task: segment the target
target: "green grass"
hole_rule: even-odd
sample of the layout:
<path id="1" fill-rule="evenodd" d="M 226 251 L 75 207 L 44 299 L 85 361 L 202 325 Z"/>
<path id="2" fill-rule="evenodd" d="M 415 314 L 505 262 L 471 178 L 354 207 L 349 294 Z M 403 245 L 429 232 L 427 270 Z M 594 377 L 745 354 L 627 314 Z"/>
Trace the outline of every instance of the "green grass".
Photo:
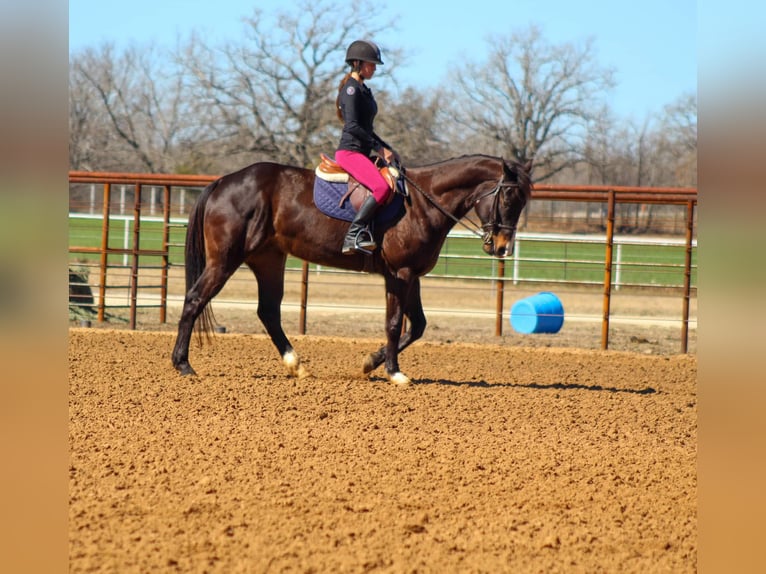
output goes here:
<path id="1" fill-rule="evenodd" d="M 525 281 L 557 281 L 599 284 L 603 283 L 605 248 L 603 244 L 525 240 L 520 242 L 515 255 L 518 259 L 518 278 Z M 613 281 L 617 281 L 617 274 L 621 284 L 668 286 L 683 286 L 685 246 L 643 245 L 622 245 L 618 267 L 616 246 L 613 251 L 614 263 L 612 270 Z M 498 260 L 483 253 L 481 241 L 474 237 L 456 237 L 447 239 L 431 276 L 488 278 L 498 276 Z M 101 219 L 75 219 L 70 219 L 69 232 L 69 246 L 99 247 L 101 241 Z M 142 221 L 140 249 L 160 250 L 162 246 L 162 222 Z M 128 247 L 133 246 L 132 223 L 115 218 L 110 224 L 109 248 L 123 248 L 125 241 L 125 226 L 128 225 Z M 174 265 L 183 265 L 183 246 L 185 239 L 185 227 L 172 227 L 170 234 L 170 262 Z M 70 260 L 96 262 L 100 261 L 100 254 L 71 253 Z M 107 257 L 110 265 L 131 264 L 131 255 L 118 254 Z M 155 266 L 161 264 L 161 257 L 144 255 L 139 257 L 139 266 Z M 513 277 L 515 261 L 509 258 L 505 263 L 505 278 Z M 696 285 L 697 277 L 696 262 L 697 256 L 696 249 L 693 253 L 692 286 Z M 287 264 L 289 268 L 301 268 L 302 261 L 289 256 Z"/>
<path id="2" fill-rule="evenodd" d="M 102 224 L 101 219 L 91 219 L 69 218 L 69 247 L 97 247 L 101 246 Z M 120 219 L 112 219 L 109 226 L 108 247 L 121 249 L 126 247 L 130 249 L 133 245 L 133 221 L 127 221 Z M 162 222 L 141 220 L 139 249 L 154 250 L 162 250 Z M 170 263 L 174 265 L 182 265 L 184 260 L 183 253 L 183 247 L 185 240 L 185 227 L 172 227 L 169 236 L 169 246 Z M 140 255 L 138 264 L 146 266 L 153 266 L 162 264 L 162 258 L 158 256 Z M 100 260 L 100 254 L 82 253 L 71 253 L 70 258 L 92 262 Z M 108 255 L 108 265 L 121 265 L 125 260 L 125 256 L 121 254 Z M 126 225 L 128 231 L 127 246 L 125 240 Z M 131 260 L 128 253 L 127 260 Z"/>
<path id="3" fill-rule="evenodd" d="M 519 259 L 518 276 L 520 280 L 557 281 L 603 283 L 606 251 L 604 244 L 521 240 L 514 256 Z M 620 282 L 625 284 L 669 286 L 682 286 L 684 277 L 685 246 L 641 245 L 622 245 L 619 263 Z M 430 274 L 435 275 L 492 277 L 498 274 L 496 260 L 483 254 L 480 242 L 474 238 L 455 238 L 448 241 L 442 250 L 440 260 Z M 612 277 L 615 281 L 618 273 L 617 247 L 613 249 Z M 512 259 L 505 262 L 505 278 L 512 277 L 514 264 Z M 692 285 L 696 285 L 696 249 L 692 254 Z M 471 259 L 459 259 L 466 255 Z"/>

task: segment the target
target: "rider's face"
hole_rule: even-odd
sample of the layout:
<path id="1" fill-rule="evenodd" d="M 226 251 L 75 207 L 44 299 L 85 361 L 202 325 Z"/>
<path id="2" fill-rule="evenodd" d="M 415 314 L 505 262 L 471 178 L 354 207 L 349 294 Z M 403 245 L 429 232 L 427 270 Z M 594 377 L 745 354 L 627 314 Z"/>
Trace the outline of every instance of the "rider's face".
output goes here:
<path id="1" fill-rule="evenodd" d="M 367 79 L 371 78 L 374 74 L 376 70 L 376 63 L 363 61 L 360 67 L 360 74 L 363 78 Z"/>

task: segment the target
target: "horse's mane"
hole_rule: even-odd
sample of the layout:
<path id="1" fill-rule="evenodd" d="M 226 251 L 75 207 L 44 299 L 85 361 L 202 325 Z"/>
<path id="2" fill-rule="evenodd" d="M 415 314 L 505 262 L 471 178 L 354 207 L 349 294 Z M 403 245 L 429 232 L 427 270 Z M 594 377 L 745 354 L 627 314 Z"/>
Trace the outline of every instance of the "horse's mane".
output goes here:
<path id="1" fill-rule="evenodd" d="M 410 166 L 406 166 L 412 169 L 433 168 L 460 162 L 469 159 L 485 159 L 498 161 L 502 161 L 502 158 L 485 154 L 464 154 L 464 155 L 453 157 L 427 164 L 419 164 Z"/>
<path id="2" fill-rule="evenodd" d="M 512 159 L 508 160 L 500 157 L 483 154 L 465 154 L 460 156 L 454 157 L 428 164 L 412 166 L 411 169 L 433 169 L 450 166 L 456 163 L 463 162 L 466 160 L 479 160 L 484 159 L 498 162 L 502 165 L 504 170 L 507 169 L 517 176 L 520 185 L 519 188 L 520 192 L 524 194 L 528 201 L 531 191 L 531 174 L 521 162 Z"/>

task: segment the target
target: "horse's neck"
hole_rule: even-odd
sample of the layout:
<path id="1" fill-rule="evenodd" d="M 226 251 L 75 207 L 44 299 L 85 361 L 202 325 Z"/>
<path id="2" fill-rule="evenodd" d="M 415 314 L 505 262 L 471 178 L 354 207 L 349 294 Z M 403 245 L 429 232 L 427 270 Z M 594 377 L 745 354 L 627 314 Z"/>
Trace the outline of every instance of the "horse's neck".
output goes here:
<path id="1" fill-rule="evenodd" d="M 478 187 L 484 182 L 494 179 L 496 168 L 489 158 L 467 158 L 463 163 L 456 159 L 454 165 L 444 165 L 438 164 L 429 168 L 424 174 L 426 181 L 430 181 L 430 194 L 439 205 L 453 216 L 459 219 L 466 215 L 473 206 Z"/>

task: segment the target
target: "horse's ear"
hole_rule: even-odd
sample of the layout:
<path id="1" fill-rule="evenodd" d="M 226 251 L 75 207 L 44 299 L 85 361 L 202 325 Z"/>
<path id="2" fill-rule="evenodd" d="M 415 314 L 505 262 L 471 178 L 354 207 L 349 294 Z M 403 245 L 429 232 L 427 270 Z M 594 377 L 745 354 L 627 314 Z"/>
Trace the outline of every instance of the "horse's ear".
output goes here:
<path id="1" fill-rule="evenodd" d="M 524 170 L 527 174 L 531 174 L 533 166 L 533 160 L 531 159 L 529 160 L 523 164 L 523 168 Z"/>

